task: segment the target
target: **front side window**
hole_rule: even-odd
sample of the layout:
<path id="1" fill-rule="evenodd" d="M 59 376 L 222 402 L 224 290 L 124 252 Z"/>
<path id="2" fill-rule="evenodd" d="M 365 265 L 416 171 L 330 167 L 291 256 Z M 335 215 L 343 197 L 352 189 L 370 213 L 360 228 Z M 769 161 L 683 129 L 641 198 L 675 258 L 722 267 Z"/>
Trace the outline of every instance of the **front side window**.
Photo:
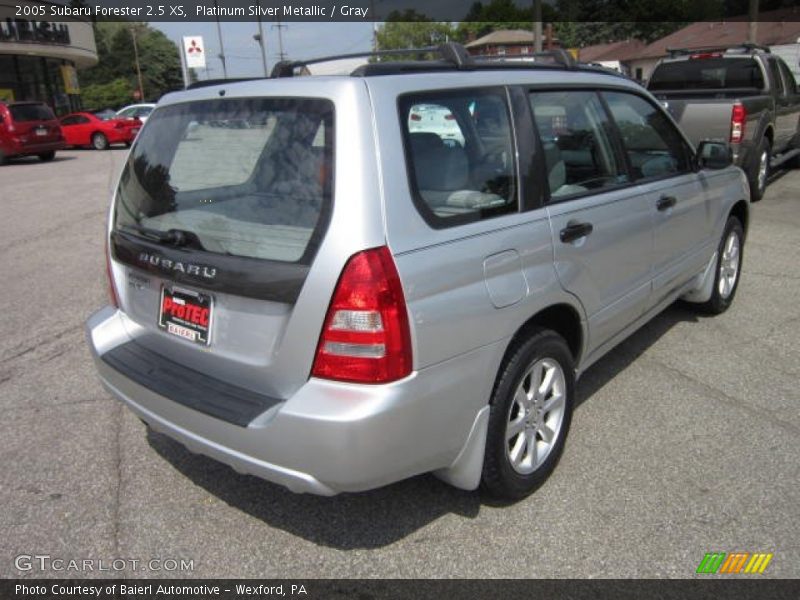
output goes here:
<path id="1" fill-rule="evenodd" d="M 611 142 L 610 122 L 597 95 L 592 92 L 570 91 L 538 92 L 530 94 L 530 102 L 545 158 L 551 198 L 567 197 L 628 182 L 628 175 Z"/>
<path id="2" fill-rule="evenodd" d="M 466 90 L 407 95 L 401 98 L 399 104 L 410 182 L 417 206 L 425 219 L 434 227 L 444 227 L 517 211 L 517 182 L 511 120 L 504 89 Z"/>
<path id="3" fill-rule="evenodd" d="M 663 177 L 689 171 L 691 167 L 691 151 L 674 125 L 657 107 L 637 95 L 621 92 L 602 92 L 621 136 L 635 179 L 646 179 Z"/>
<path id="4" fill-rule="evenodd" d="M 139 135 L 122 174 L 116 200 L 115 223 L 117 228 L 132 234 L 176 230 L 187 232 L 197 250 L 277 261 L 309 264 L 322 238 L 332 198 L 334 128 L 332 103 L 326 100 L 295 98 L 254 98 L 209 100 L 166 106 L 153 113 L 149 124 Z"/>

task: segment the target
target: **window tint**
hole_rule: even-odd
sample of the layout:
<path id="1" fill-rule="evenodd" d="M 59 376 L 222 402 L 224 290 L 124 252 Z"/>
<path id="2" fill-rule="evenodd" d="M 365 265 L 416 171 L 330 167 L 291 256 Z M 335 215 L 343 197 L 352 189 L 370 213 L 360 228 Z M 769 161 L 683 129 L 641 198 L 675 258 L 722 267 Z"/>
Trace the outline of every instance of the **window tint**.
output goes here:
<path id="1" fill-rule="evenodd" d="M 636 179 L 661 177 L 688 171 L 690 167 L 691 151 L 676 128 L 662 112 L 652 104 L 640 97 L 632 94 L 616 92 L 603 92 L 614 120 L 621 135 L 624 147 Z"/>
<path id="2" fill-rule="evenodd" d="M 784 86 L 785 90 L 789 93 L 796 93 L 797 88 L 795 79 L 792 73 L 786 64 L 782 61 L 777 61 L 784 80 Z"/>
<path id="3" fill-rule="evenodd" d="M 495 89 L 422 94 L 402 97 L 400 101 L 400 116 L 403 129 L 411 185 L 418 207 L 428 222 L 435 226 L 446 226 L 517 211 L 517 186 L 510 118 L 504 91 Z"/>
<path id="4" fill-rule="evenodd" d="M 135 231 L 136 225 L 163 231 L 179 229 L 194 233 L 205 251 L 279 261 L 309 264 L 323 236 L 332 199 L 334 127 L 332 102 L 326 100 L 293 98 L 199 100 L 165 107 L 151 115 L 152 121 L 140 134 L 123 170 L 117 194 L 115 224 L 119 228 Z"/>
<path id="5" fill-rule="evenodd" d="M 771 79 L 773 83 L 775 90 L 778 95 L 783 95 L 784 91 L 784 88 L 781 77 L 778 62 L 774 59 L 769 59 L 768 63 L 771 75 Z"/>
<path id="6" fill-rule="evenodd" d="M 530 101 L 536 125 L 544 151 L 551 197 L 555 198 L 577 194 L 623 183 L 628 180 L 626 170 L 614 150 L 611 140 L 609 120 L 597 95 L 591 92 L 560 91 L 555 92 L 531 93 Z"/>
<path id="7" fill-rule="evenodd" d="M 694 89 L 763 88 L 764 84 L 762 72 L 755 60 L 740 58 L 699 58 L 663 63 L 656 68 L 648 83 L 648 89 L 652 91 Z"/>
<path id="8" fill-rule="evenodd" d="M 14 121 L 21 122 L 56 119 L 49 106 L 42 104 L 18 104 L 9 106 L 9 110 Z"/>

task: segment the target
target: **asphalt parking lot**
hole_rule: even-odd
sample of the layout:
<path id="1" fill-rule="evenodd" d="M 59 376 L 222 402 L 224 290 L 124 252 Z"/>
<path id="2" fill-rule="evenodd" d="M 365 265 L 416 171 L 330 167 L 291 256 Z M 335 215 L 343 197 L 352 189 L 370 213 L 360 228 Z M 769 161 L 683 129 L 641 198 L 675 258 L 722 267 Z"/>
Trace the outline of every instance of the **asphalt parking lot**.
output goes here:
<path id="1" fill-rule="evenodd" d="M 300 496 L 190 453 L 168 438 L 152 433 L 105 393 L 96 379 L 84 339 L 83 321 L 106 301 L 103 231 L 109 190 L 127 151 L 119 148 L 105 152 L 64 151 L 50 164 L 25 159 L 0 168 L 0 408 L 0 577 L 111 575 L 115 572 L 17 571 L 15 556 L 42 555 L 66 559 L 191 559 L 192 571 L 123 570 L 121 576 L 282 577 L 691 577 L 706 552 L 773 552 L 765 577 L 800 577 L 800 263 L 800 170 L 777 175 L 753 211 L 740 288 L 733 308 L 720 317 L 707 318 L 675 305 L 594 366 L 579 383 L 579 401 L 565 454 L 553 477 L 535 495 L 515 504 L 501 506 L 480 495 L 454 490 L 430 476 L 422 476 L 368 493 L 327 498 Z"/>

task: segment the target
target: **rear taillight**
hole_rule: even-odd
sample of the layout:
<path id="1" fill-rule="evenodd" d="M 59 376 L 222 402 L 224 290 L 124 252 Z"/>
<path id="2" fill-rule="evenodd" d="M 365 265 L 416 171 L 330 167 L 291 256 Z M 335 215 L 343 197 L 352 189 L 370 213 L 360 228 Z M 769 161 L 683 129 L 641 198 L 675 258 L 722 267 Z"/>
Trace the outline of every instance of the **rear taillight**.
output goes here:
<path id="1" fill-rule="evenodd" d="M 118 129 L 122 129 L 128 126 L 125 122 L 121 121 L 117 121 L 115 124 L 115 128 Z"/>
<path id="2" fill-rule="evenodd" d="M 108 294 L 111 305 L 117 308 L 119 307 L 119 302 L 114 283 L 112 267 L 111 264 L 110 249 L 107 240 L 106 242 L 105 249 L 107 284 Z"/>
<path id="3" fill-rule="evenodd" d="M 746 108 L 740 103 L 735 103 L 732 108 L 730 142 L 733 143 L 737 143 L 741 142 L 744 136 L 747 113 Z"/>
<path id="4" fill-rule="evenodd" d="M 362 383 L 384 383 L 403 378 L 411 372 L 412 360 L 410 333 L 404 294 L 396 267 L 388 248 L 384 246 L 360 252 L 349 259 L 339 279 L 330 304 L 319 341 L 311 376 L 329 379 Z"/>

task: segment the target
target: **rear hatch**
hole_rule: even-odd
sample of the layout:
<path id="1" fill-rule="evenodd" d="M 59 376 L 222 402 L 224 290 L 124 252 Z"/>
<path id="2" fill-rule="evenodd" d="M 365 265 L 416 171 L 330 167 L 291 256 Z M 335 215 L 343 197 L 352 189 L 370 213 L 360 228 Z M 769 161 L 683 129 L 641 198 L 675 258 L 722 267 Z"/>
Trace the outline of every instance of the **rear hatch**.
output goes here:
<path id="1" fill-rule="evenodd" d="M 61 128 L 55 116 L 49 107 L 42 103 L 15 103 L 8 106 L 12 122 L 12 134 L 17 137 L 23 148 L 36 146 L 43 143 L 57 142 L 62 139 Z"/>
<path id="2" fill-rule="evenodd" d="M 331 100 L 303 98 L 220 98 L 168 105 L 155 110 L 135 143 L 122 172 L 113 210 L 110 241 L 115 287 L 122 310 L 135 324 L 136 342 L 147 349 L 218 380 L 283 398 L 308 378 L 310 364 L 287 365 L 285 333 L 297 299 L 329 223 L 332 206 L 334 108 Z M 330 297 L 320 299 L 320 320 Z M 279 369 L 275 360 L 283 349 L 284 358 Z M 313 350 L 317 338 L 304 340 Z"/>

